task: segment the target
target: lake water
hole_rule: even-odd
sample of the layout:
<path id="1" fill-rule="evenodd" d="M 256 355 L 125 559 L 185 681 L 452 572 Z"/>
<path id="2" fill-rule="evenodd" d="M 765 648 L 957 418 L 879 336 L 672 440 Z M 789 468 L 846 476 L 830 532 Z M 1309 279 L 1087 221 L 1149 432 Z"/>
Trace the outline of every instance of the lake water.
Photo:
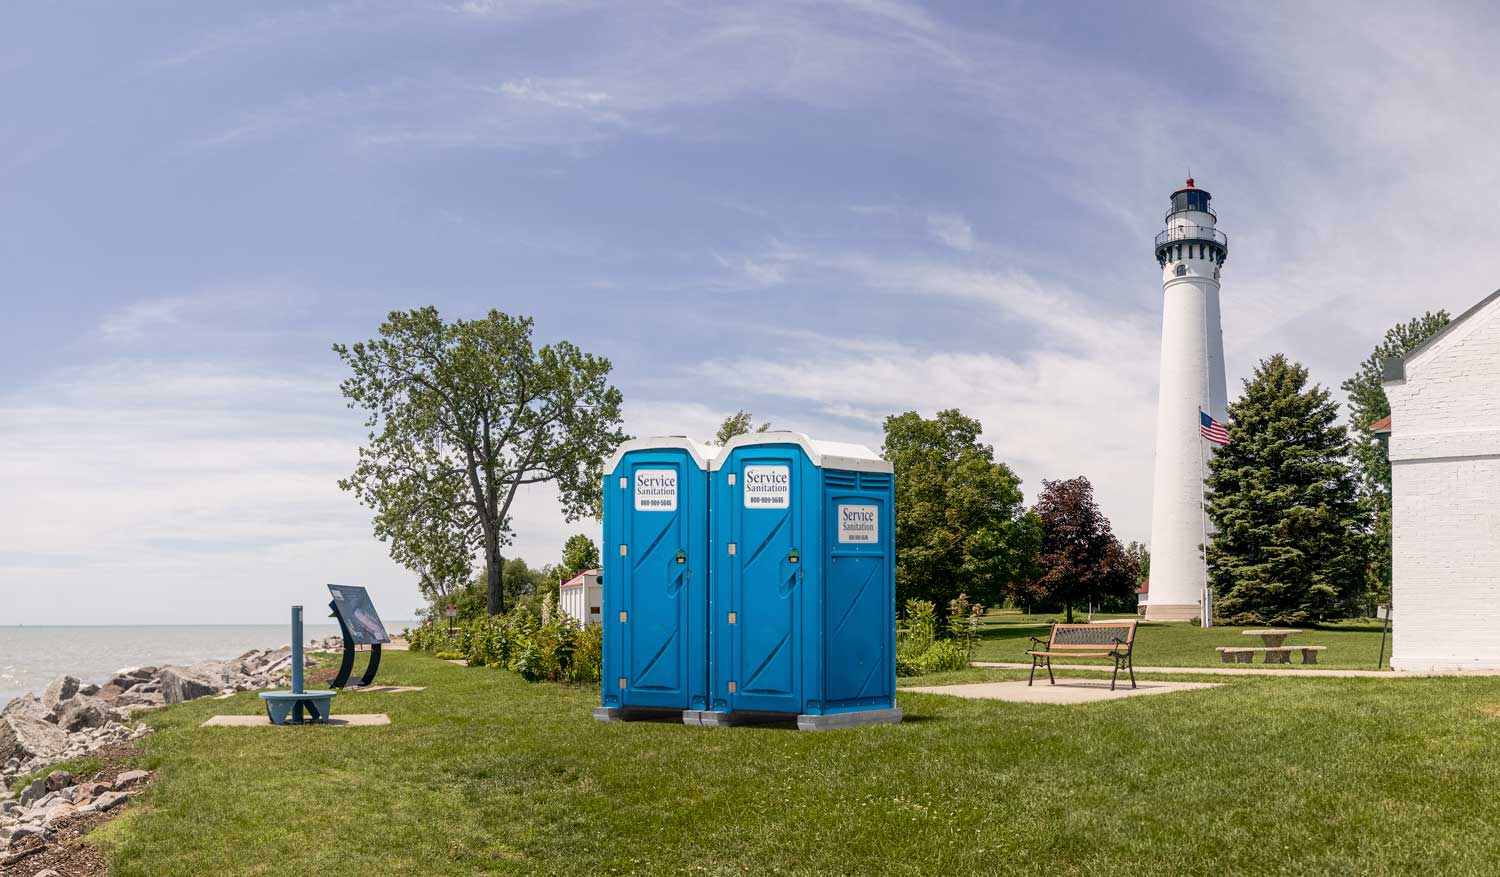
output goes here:
<path id="1" fill-rule="evenodd" d="M 255 648 L 275 648 L 289 643 L 289 624 L 271 625 L 73 626 L 0 626 L 0 705 L 28 691 L 40 694 L 53 679 L 66 673 L 89 683 L 103 684 L 120 669 L 149 665 L 187 664 L 206 659 L 229 659 Z M 306 639 L 319 639 L 340 634 L 336 624 L 306 624 Z M 415 623 L 409 621 L 389 621 L 385 628 L 394 633 Z"/>

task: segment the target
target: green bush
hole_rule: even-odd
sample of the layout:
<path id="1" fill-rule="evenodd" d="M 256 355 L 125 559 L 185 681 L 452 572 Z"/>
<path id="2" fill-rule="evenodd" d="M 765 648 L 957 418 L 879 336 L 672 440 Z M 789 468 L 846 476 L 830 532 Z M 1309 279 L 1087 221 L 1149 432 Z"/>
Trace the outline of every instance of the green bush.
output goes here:
<path id="1" fill-rule="evenodd" d="M 904 607 L 904 618 L 898 626 L 896 666 L 897 676 L 912 676 L 963 669 L 969 665 L 978 642 L 978 618 L 984 611 L 982 606 L 970 603 L 966 595 L 961 594 L 949 603 L 945 639 L 938 639 L 936 609 L 932 602 L 909 598 Z"/>
<path id="2" fill-rule="evenodd" d="M 971 653 L 956 640 L 937 640 L 921 658 L 921 671 L 925 674 L 953 671 L 965 669 L 969 665 Z"/>
<path id="3" fill-rule="evenodd" d="M 598 683 L 601 677 L 602 663 L 602 625 L 591 625 L 584 628 L 578 633 L 568 681 L 579 683 Z"/>
<path id="4" fill-rule="evenodd" d="M 465 621 L 450 635 L 444 621 L 409 632 L 408 639 L 413 649 L 466 659 L 470 666 L 489 666 L 507 669 L 530 681 L 556 681 L 598 683 L 602 667 L 602 630 L 598 627 L 581 628 L 574 619 L 556 613 L 550 600 L 542 600 L 540 617 L 523 603 L 502 616 L 483 616 Z"/>

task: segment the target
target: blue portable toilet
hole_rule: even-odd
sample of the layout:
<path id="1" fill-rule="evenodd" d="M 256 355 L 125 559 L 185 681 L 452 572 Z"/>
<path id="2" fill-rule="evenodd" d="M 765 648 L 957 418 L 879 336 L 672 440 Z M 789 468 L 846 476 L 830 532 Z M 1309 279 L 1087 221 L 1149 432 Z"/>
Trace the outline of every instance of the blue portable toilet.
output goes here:
<path id="1" fill-rule="evenodd" d="M 710 596 L 711 705 L 699 718 L 700 724 L 733 724 L 738 721 L 795 716 L 800 729 L 813 730 L 901 720 L 902 712 L 895 704 L 894 478 L 892 465 L 864 446 L 811 440 L 798 432 L 770 432 L 735 436 L 711 461 L 713 568 Z"/>
<path id="2" fill-rule="evenodd" d="M 718 449 L 678 436 L 630 440 L 621 445 L 606 466 L 603 500 L 602 603 L 603 648 L 601 705 L 593 712 L 596 719 L 608 721 L 630 718 L 632 713 L 667 710 L 684 711 L 684 720 L 696 724 L 696 714 L 707 707 L 707 596 L 709 584 L 708 464 Z"/>

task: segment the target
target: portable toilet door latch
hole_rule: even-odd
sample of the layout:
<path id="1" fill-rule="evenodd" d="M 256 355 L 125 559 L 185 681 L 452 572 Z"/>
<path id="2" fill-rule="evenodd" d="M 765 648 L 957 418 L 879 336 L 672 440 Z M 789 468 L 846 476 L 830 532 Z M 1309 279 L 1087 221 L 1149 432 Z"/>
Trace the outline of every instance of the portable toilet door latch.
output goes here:
<path id="1" fill-rule="evenodd" d="M 678 549 L 675 555 L 675 562 L 680 565 L 686 563 L 686 554 L 684 550 Z"/>
<path id="2" fill-rule="evenodd" d="M 800 554 L 796 548 L 792 548 L 789 552 L 787 559 L 789 563 L 798 563 L 800 560 Z"/>

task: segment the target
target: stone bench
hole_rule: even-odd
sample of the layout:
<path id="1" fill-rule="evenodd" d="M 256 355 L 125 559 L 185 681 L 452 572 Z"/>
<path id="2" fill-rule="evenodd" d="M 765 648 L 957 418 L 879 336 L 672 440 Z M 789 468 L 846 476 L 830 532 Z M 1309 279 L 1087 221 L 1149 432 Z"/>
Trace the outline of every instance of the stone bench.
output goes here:
<path id="1" fill-rule="evenodd" d="M 1292 653 L 1302 652 L 1302 664 L 1317 664 L 1317 652 L 1326 650 L 1327 646 L 1313 645 L 1298 646 L 1258 647 L 1215 647 L 1224 663 L 1252 663 L 1255 653 L 1265 653 L 1265 664 L 1290 664 Z"/>

